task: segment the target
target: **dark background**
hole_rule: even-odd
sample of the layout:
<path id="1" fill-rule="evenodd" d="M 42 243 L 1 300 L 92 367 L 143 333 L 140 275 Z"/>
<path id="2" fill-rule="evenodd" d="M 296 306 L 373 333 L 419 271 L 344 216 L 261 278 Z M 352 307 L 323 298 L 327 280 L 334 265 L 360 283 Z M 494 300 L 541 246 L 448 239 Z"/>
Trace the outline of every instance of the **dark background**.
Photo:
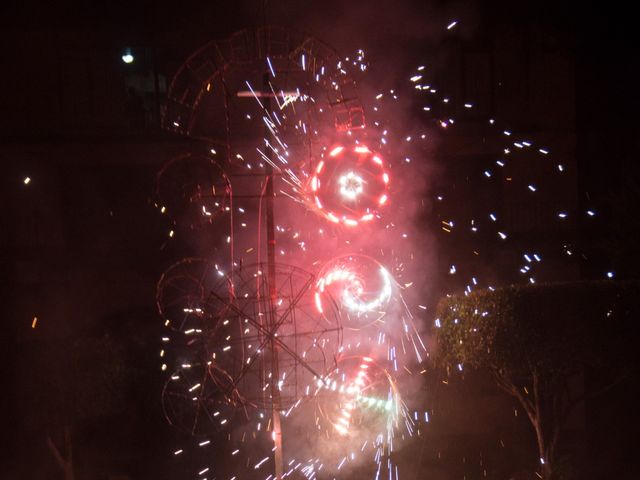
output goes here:
<path id="1" fill-rule="evenodd" d="M 156 278 L 176 257 L 177 246 L 172 245 L 150 204 L 154 174 L 185 142 L 160 131 L 158 112 L 172 74 L 191 52 L 209 40 L 223 38 L 237 30 L 267 22 L 303 29 L 335 46 L 340 51 L 363 47 L 373 62 L 388 63 L 386 82 L 407 77 L 409 69 L 425 58 L 438 68 L 434 83 L 477 97 L 484 113 L 502 118 L 509 126 L 553 146 L 572 174 L 570 196 L 578 213 L 590 207 L 599 213 L 593 222 L 581 215 L 563 232 L 535 219 L 543 205 L 509 202 L 513 231 L 521 237 L 545 239 L 563 236 L 575 243 L 576 258 L 549 266 L 548 278 L 602 278 L 610 270 L 620 279 L 638 277 L 638 169 L 637 74 L 639 70 L 633 13 L 613 3 L 571 5 L 558 2 L 270 2 L 265 9 L 259 2 L 210 2 L 206 4 L 142 2 L 66 3 L 22 2 L 0 6 L 0 156 L 2 168 L 0 243 L 3 300 L 0 360 L 3 366 L 1 473 L 3 478 L 57 478 L 59 474 L 45 443 L 46 434 L 59 428 L 60 388 L 53 379 L 78 363 L 89 365 L 82 379 L 107 371 L 103 382 L 124 395 L 111 398 L 77 397 L 97 415 L 84 414 L 76 454 L 79 478 L 175 478 L 176 468 L 171 457 L 174 435 L 164 424 L 159 404 L 162 378 L 157 357 L 161 329 L 154 304 Z M 472 403 L 446 401 L 453 394 L 437 390 L 433 400 L 446 420 L 433 425 L 423 466 L 432 478 L 482 478 L 483 467 L 502 479 L 527 466 L 531 442 L 524 418 L 514 418 L 512 405 L 485 385 L 455 387 L 473 392 Z M 586 464 L 584 478 L 638 478 L 640 468 L 635 452 L 637 382 L 631 379 L 571 422 L 575 449 Z M 486 152 L 458 147 L 475 136 L 472 125 L 449 138 L 440 151 L 452 178 Z M 79 353 L 71 342 L 106 341 L 114 347 L 101 357 Z M 440 33 L 452 17 L 460 20 L 460 34 L 454 41 Z M 133 86 L 144 104 L 144 114 L 132 108 L 128 93 Z M 112 359 L 126 371 L 102 369 L 91 362 Z M 456 251 L 442 247 L 440 262 L 445 265 Z M 120 57 L 129 47 L 136 60 L 126 66 Z"/>

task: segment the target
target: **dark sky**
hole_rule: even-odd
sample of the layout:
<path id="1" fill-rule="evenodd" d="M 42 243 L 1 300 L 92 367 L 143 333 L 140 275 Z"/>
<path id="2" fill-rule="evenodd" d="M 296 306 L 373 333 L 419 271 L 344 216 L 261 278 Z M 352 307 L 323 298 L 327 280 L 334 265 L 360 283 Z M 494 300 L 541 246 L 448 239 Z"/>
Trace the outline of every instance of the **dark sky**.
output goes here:
<path id="1" fill-rule="evenodd" d="M 392 59 L 399 67 L 397 75 L 433 48 L 446 47 L 442 27 L 454 18 L 461 22 L 460 37 L 481 43 L 490 30 L 530 28 L 554 32 L 575 56 L 576 154 L 579 167 L 580 201 L 606 199 L 627 188 L 637 188 L 639 141 L 637 115 L 637 73 L 640 69 L 635 43 L 635 16 L 613 4 L 590 5 L 547 1 L 435 2 L 413 1 L 277 1 L 263 2 L 243 0 L 238 2 L 133 2 L 121 1 L 99 2 L 4 2 L 0 8 L 0 24 L 3 30 L 1 52 L 13 52 L 0 60 L 0 75 L 20 79 L 24 72 L 6 61 L 20 51 L 22 39 L 32 38 L 30 32 L 49 32 L 54 36 L 73 40 L 76 31 L 96 31 L 115 51 L 127 45 L 143 45 L 165 49 L 172 61 L 180 61 L 197 47 L 212 39 L 224 38 L 236 30 L 269 22 L 306 30 L 341 50 L 364 47 L 374 60 L 383 63 Z M 157 258 L 148 251 L 158 245 L 133 247 L 123 256 L 98 243 L 97 249 L 90 250 L 91 255 L 118 256 L 123 263 L 141 258 L 148 263 L 139 278 L 153 277 L 161 268 L 153 263 Z M 142 167 L 135 178 L 123 178 L 116 173 L 95 169 L 95 178 L 108 178 L 133 194 L 125 200 L 138 202 L 138 211 L 144 215 L 148 194 L 137 190 L 137 181 L 150 173 Z M 2 356 L 11 368 L 12 385 L 28 383 L 25 371 L 13 355 L 21 348 L 22 343 L 9 341 L 9 347 Z M 147 417 L 132 427 L 131 435 L 145 437 L 140 431 L 155 422 L 158 411 L 156 404 Z M 145 412 L 140 404 L 158 397 L 154 387 L 136 390 L 139 412 Z M 3 154 L 6 159 L 13 149 L 29 150 L 29 144 L 16 144 L 1 133 Z M 4 209 L 12 209 L 23 200 L 6 189 L 2 194 Z M 151 466 L 154 454 L 165 450 L 158 437 L 143 460 Z M 119 279 L 114 275 L 110 297 L 133 294 L 118 284 Z M 5 409 L 15 409 L 26 392 L 20 391 L 18 397 L 5 399 Z M 28 96 L 30 92 L 5 89 L 0 96 Z M 6 249 L 3 262 L 13 274 L 12 251 Z M 139 292 L 149 292 L 149 304 L 153 304 L 153 285 L 138 285 Z M 11 453 L 17 448 L 11 434 L 4 439 Z M 76 218 L 92 214 L 73 204 Z M 147 230 L 137 241 L 149 240 L 156 232 Z M 142 347 L 136 354 L 156 351 L 153 345 Z M 8 163 L 8 172 L 18 172 L 20 166 Z M 115 203 L 124 208 L 125 199 L 114 196 Z M 140 441 L 132 441 L 132 448 L 144 449 Z M 133 226 L 131 222 L 119 226 L 123 232 Z M 81 180 L 81 174 L 71 173 L 68 178 Z M 14 335 L 20 329 L 9 327 L 9 336 Z M 14 285 L 7 285 L 6 291 L 14 293 Z M 124 328 L 115 335 L 130 335 Z M 632 224 L 639 219 L 628 216 L 627 221 Z M 117 324 L 120 318 L 116 315 L 109 320 Z M 155 365 L 153 357 L 144 367 Z M 31 140 L 36 144 L 43 140 L 36 137 Z"/>

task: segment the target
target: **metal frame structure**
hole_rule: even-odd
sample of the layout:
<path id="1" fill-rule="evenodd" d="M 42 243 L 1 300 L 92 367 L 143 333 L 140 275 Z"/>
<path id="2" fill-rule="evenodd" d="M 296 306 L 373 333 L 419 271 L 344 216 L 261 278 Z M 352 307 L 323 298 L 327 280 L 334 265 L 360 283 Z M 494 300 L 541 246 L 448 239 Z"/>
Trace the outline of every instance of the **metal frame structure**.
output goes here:
<path id="1" fill-rule="evenodd" d="M 177 156 L 165 163 L 156 176 L 155 189 L 156 204 L 163 214 L 168 215 L 174 223 L 185 228 L 193 230 L 212 223 L 220 215 L 229 210 L 232 204 L 232 192 L 230 179 L 220 164 L 210 155 L 205 152 L 192 151 Z"/>
<path id="2" fill-rule="evenodd" d="M 228 91 L 229 86 L 225 78 L 229 71 L 238 66 L 245 66 L 270 57 L 273 62 L 285 62 L 288 70 L 296 67 L 299 55 L 307 54 L 309 68 L 307 73 L 313 78 L 325 68 L 335 69 L 340 59 L 337 52 L 324 43 L 306 34 L 275 26 L 266 26 L 255 29 L 246 29 L 233 34 L 229 39 L 213 41 L 200 48 L 187 59 L 177 72 L 168 89 L 166 105 L 162 113 L 162 124 L 165 129 L 182 135 L 209 141 L 226 142 L 225 137 L 216 137 L 213 133 L 203 134 L 195 130 L 200 105 L 207 94 L 215 88 L 222 88 L 227 96 L 238 94 Z M 338 76 L 318 77 L 325 93 L 324 99 L 316 99 L 320 107 L 324 105 L 329 107 L 333 113 L 335 128 L 340 131 L 365 127 L 364 112 L 357 94 L 356 83 L 348 74 Z"/>
<path id="3" fill-rule="evenodd" d="M 272 277 L 268 273 L 268 262 L 245 267 L 234 272 L 234 282 L 228 284 L 232 299 L 220 296 L 221 288 L 214 289 L 207 303 L 207 310 L 217 310 L 215 331 L 211 335 L 209 348 L 214 364 L 232 380 L 227 395 L 248 405 L 281 411 L 288 409 L 304 395 L 304 388 L 329 374 L 335 367 L 335 359 L 342 342 L 342 328 L 336 303 L 321 316 L 315 308 L 313 288 L 316 280 L 315 276 L 299 268 L 279 263 L 275 264 L 275 286 Z M 273 370 L 273 360 L 269 355 L 274 343 L 279 351 L 278 367 L 283 374 L 278 390 L 280 394 L 278 400 L 263 386 L 274 384 L 271 374 Z M 272 309 L 271 300 L 273 293 L 276 299 Z"/>
<path id="4" fill-rule="evenodd" d="M 177 327 L 175 332 L 180 338 L 181 352 L 191 363 L 179 366 L 163 390 L 163 406 L 168 422 L 192 434 L 214 431 L 221 426 L 215 412 L 222 408 L 243 409 L 270 409 L 274 442 L 275 479 L 282 479 L 283 459 L 280 414 L 303 398 L 303 390 L 335 369 L 337 356 L 342 343 L 342 328 L 337 306 L 331 301 L 323 313 L 317 312 L 314 302 L 315 277 L 302 269 L 275 262 L 275 173 L 272 167 L 271 150 L 266 148 L 264 173 L 260 192 L 240 191 L 240 197 L 260 199 L 259 215 L 265 216 L 267 262 L 232 269 L 222 283 L 206 290 L 206 298 L 199 297 L 197 313 L 188 305 L 184 321 L 191 319 L 200 324 L 200 328 Z M 170 162 L 159 172 L 157 194 L 162 199 L 161 181 L 171 168 L 204 159 L 204 164 L 216 178 L 202 189 L 201 178 L 192 178 L 193 184 L 177 186 L 176 195 L 186 208 L 203 209 L 209 224 L 221 211 L 230 210 L 230 264 L 235 266 L 232 181 L 241 165 L 235 160 L 247 137 L 263 135 L 256 131 L 243 131 L 248 125 L 239 122 L 242 98 L 251 95 L 258 101 L 251 108 L 259 115 L 270 119 L 274 99 L 281 111 L 289 88 L 296 88 L 295 98 L 313 98 L 296 110 L 306 128 L 291 120 L 281 125 L 285 142 L 300 153 L 296 167 L 313 166 L 318 133 L 312 125 L 321 124 L 335 133 L 364 127 L 364 113 L 357 94 L 355 81 L 340 66 L 341 59 L 332 48 L 310 36 L 283 28 L 270 26 L 239 31 L 226 40 L 210 42 L 192 54 L 179 69 L 169 87 L 167 102 L 162 112 L 162 125 L 168 131 L 203 142 L 203 146 L 223 145 L 227 148 L 224 167 L 206 154 L 186 154 Z M 179 303 L 203 293 L 203 282 L 186 276 L 187 290 L 193 288 L 196 293 L 173 299 Z M 164 306 L 171 278 L 166 276 L 159 284 L 158 297 L 159 312 L 166 317 Z M 191 211 L 182 221 L 193 231 L 197 225 Z M 201 204 L 212 200 L 218 210 L 214 212 Z M 251 76 L 255 89 L 246 81 L 240 82 L 244 75 Z M 193 258 L 179 267 L 196 267 Z M 279 74 L 276 91 L 269 75 L 275 76 Z M 259 244 L 261 226 L 258 221 Z"/>

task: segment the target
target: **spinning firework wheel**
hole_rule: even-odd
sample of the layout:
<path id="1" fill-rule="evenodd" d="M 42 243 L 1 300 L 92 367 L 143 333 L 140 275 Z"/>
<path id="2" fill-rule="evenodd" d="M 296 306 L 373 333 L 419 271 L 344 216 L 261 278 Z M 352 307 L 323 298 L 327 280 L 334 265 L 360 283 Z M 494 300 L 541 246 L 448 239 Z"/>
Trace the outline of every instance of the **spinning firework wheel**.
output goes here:
<path id="1" fill-rule="evenodd" d="M 265 263 L 235 270 L 233 284 L 228 284 L 234 293 L 231 300 L 219 295 L 215 289 L 206 306 L 207 311 L 216 311 L 215 330 L 208 340 L 208 350 L 212 363 L 223 376 L 218 383 L 226 385 L 226 394 L 228 398 L 240 400 L 246 404 L 263 408 L 274 408 L 281 411 L 290 408 L 303 396 L 305 387 L 318 379 L 324 378 L 335 366 L 335 359 L 342 340 L 342 330 L 336 305 L 329 301 L 322 314 L 315 309 L 313 288 L 316 280 L 313 275 L 298 268 L 281 264 L 275 264 L 275 284 L 271 284 Z M 272 386 L 274 382 L 277 387 L 277 396 L 273 395 Z"/>
<path id="2" fill-rule="evenodd" d="M 318 164 L 310 180 L 310 192 L 315 206 L 327 219 L 336 224 L 340 223 L 349 227 L 354 227 L 362 223 L 371 221 L 379 215 L 379 210 L 387 204 L 388 196 L 389 175 L 386 170 L 381 156 L 362 144 L 338 145 L 331 149 L 327 155 L 322 154 L 322 159 Z"/>
<path id="3" fill-rule="evenodd" d="M 374 438 L 381 431 L 386 431 L 388 421 L 395 421 L 399 406 L 395 383 L 387 371 L 369 357 L 363 356 L 346 356 L 339 359 L 335 369 L 323 384 L 318 383 L 317 406 L 320 415 L 327 423 L 326 428 L 330 429 L 329 435 L 348 435 L 353 439 L 363 439 L 375 429 Z M 368 428 L 362 429 L 363 424 Z"/>
<path id="4" fill-rule="evenodd" d="M 353 330 L 359 330 L 374 326 L 381 326 L 388 311 L 389 304 L 393 294 L 393 284 L 390 273 L 379 263 L 371 257 L 353 254 L 336 258 L 326 263 L 320 271 L 315 289 L 315 297 L 316 307 L 319 311 L 323 311 L 327 296 L 335 300 L 339 306 L 344 327 Z"/>

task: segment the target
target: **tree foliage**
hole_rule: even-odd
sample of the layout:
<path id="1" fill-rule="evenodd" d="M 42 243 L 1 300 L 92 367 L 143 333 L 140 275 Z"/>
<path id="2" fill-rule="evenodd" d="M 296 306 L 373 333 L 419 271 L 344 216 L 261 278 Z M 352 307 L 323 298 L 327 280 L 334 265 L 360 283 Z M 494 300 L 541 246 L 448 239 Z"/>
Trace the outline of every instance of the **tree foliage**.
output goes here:
<path id="1" fill-rule="evenodd" d="M 436 323 L 439 361 L 449 368 L 485 369 L 491 372 L 499 387 L 516 398 L 523 406 L 536 432 L 543 473 L 546 479 L 554 476 L 553 466 L 556 461 L 556 449 L 561 428 L 571 410 L 589 395 L 598 393 L 600 389 L 591 391 L 587 388 L 572 389 L 571 379 L 592 369 L 601 371 L 606 369 L 609 381 L 601 386 L 604 391 L 624 376 L 626 362 L 632 353 L 632 342 L 629 338 L 633 323 L 638 315 L 637 297 L 640 289 L 638 283 L 592 282 L 514 286 L 495 290 L 478 291 L 465 296 L 453 296 L 442 299 L 438 306 Z"/>

